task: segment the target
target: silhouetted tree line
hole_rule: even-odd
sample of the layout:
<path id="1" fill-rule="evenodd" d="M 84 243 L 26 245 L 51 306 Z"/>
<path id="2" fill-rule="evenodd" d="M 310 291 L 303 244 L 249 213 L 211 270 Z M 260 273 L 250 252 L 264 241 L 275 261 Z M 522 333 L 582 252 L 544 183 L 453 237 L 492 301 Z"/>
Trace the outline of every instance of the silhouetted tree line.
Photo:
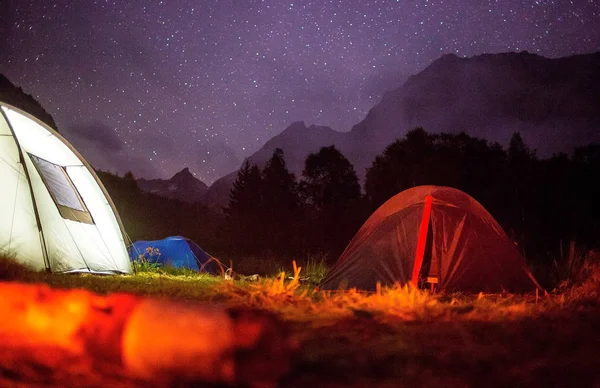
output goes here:
<path id="1" fill-rule="evenodd" d="M 418 127 L 388 146 L 367 171 L 363 196 L 355 172 L 347 159 L 333 146 L 322 148 L 319 152 L 308 156 L 302 176 L 299 181 L 286 169 L 282 150 L 277 149 L 263 171 L 246 163 L 239 173 L 231 193 L 230 204 L 226 211 L 230 235 L 246 253 L 263 253 L 267 251 L 283 254 L 325 252 L 334 260 L 369 215 L 385 201 L 399 192 L 418 185 L 438 185 L 454 187 L 465 191 L 481 203 L 500 223 L 526 256 L 533 260 L 563 259 L 572 240 L 582 247 L 594 248 L 600 240 L 600 186 L 594 182 L 600 177 L 600 146 L 594 145 L 578 148 L 572 157 L 560 153 L 548 159 L 539 159 L 534 151 L 528 147 L 518 133 L 513 134 L 507 151 L 501 145 L 464 134 L 431 134 Z"/>
<path id="2" fill-rule="evenodd" d="M 559 154 L 544 160 L 537 158 L 535 151 L 529 148 L 517 132 L 512 136 L 507 151 L 497 144 L 463 134 L 431 134 L 419 127 L 387 147 L 367 171 L 365 186 L 366 197 L 373 206 L 379 205 L 396 193 L 414 186 L 427 184 L 451 186 L 463 190 L 481 203 L 499 222 L 528 258 L 533 260 L 562 259 L 559 253 L 573 241 L 582 247 L 595 248 L 600 241 L 600 186 L 595 182 L 600 175 L 600 145 L 594 145 L 578 148 L 571 159 L 565 154 Z"/>
<path id="3" fill-rule="evenodd" d="M 129 172 L 122 177 L 103 171 L 95 171 L 109 193 L 121 218 L 127 233 L 132 241 L 141 240 L 153 240 L 162 239 L 169 236 L 180 235 L 190 238 L 201 243 L 202 247 L 210 253 L 221 251 L 219 231 L 224 228 L 223 217 L 199 203 L 189 203 L 163 197 L 142 191 L 138 186 L 133 174 Z"/>
<path id="4" fill-rule="evenodd" d="M 572 240 L 582 247 L 596 248 L 600 241 L 600 186 L 596 182 L 600 176 L 600 144 L 577 148 L 572 157 L 560 153 L 548 159 L 539 159 L 518 134 L 514 134 L 507 150 L 498 144 L 464 134 L 432 134 L 419 127 L 388 146 L 367 169 L 363 195 L 354 167 L 334 146 L 325 147 L 307 157 L 302 175 L 298 178 L 287 169 L 283 151 L 277 148 L 263 169 L 246 162 L 239 171 L 230 194 L 230 200 L 223 216 L 199 204 L 188 204 L 141 192 L 131 174 L 120 177 L 101 172 L 100 177 L 110 192 L 133 240 L 162 238 L 166 236 L 180 234 L 195 240 L 206 249 L 222 256 L 232 255 L 239 256 L 273 254 L 289 262 L 290 258 L 300 258 L 312 253 L 326 253 L 331 261 L 335 260 L 361 225 L 378 206 L 400 191 L 419 185 L 444 185 L 461 189 L 476 199 L 494 216 L 527 256 L 534 260 L 563 260 Z"/>
<path id="5" fill-rule="evenodd" d="M 12 105 L 36 117 L 58 132 L 57 126 L 53 118 L 32 95 L 25 93 L 22 88 L 16 86 L 7 78 L 4 75 L 0 74 L 0 100 L 4 102 Z"/>
<path id="6" fill-rule="evenodd" d="M 308 156 L 300 181 L 286 167 L 283 151 L 277 148 L 262 171 L 255 165 L 250 165 L 247 161 L 239 171 L 230 194 L 230 202 L 225 211 L 229 234 L 235 243 L 231 247 L 238 250 L 237 254 L 268 254 L 301 256 L 311 252 L 339 253 L 363 220 L 360 187 L 357 176 L 350 162 L 334 147 L 330 146 Z"/>

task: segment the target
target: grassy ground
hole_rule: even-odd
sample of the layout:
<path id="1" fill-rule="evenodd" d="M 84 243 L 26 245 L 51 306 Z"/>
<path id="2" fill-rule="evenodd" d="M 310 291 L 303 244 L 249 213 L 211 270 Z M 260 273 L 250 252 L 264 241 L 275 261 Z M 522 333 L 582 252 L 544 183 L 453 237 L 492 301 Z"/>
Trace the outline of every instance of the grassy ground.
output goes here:
<path id="1" fill-rule="evenodd" d="M 467 386 L 583 386 L 600 386 L 600 358 L 596 356 L 600 347 L 600 260 L 595 256 L 588 259 L 568 281 L 548 295 L 495 295 L 430 294 L 423 291 L 406 288 L 385 288 L 371 295 L 357 292 L 331 293 L 314 292 L 314 287 L 323 271 L 315 263 L 309 274 L 289 268 L 286 276 L 262 278 L 257 281 L 231 280 L 186 272 L 151 270 L 128 276 L 59 275 L 32 273 L 21 267 L 5 260 L 0 262 L 0 280 L 16 280 L 28 282 L 42 282 L 58 288 L 83 288 L 100 293 L 124 292 L 147 296 L 208 303 L 229 307 L 246 307 L 273 312 L 283 320 L 301 347 L 293 357 L 291 371 L 280 380 L 281 386 L 426 386 L 462 387 Z M 89 385 L 136 385 L 106 373 L 104 379 L 100 376 L 87 376 Z M 21 378 L 17 375 L 4 381 L 17 382 Z M 58 381 L 50 380 L 52 386 Z"/>

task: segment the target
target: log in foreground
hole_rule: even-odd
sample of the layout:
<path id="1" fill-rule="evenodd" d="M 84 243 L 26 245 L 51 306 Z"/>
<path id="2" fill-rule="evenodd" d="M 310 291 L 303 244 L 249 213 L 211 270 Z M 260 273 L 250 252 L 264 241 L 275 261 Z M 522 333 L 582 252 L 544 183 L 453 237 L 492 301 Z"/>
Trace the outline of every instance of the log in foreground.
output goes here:
<path id="1" fill-rule="evenodd" d="M 123 294 L 98 295 L 84 290 L 58 290 L 47 286 L 16 283 L 0 283 L 0 350 L 4 352 L 19 349 L 17 360 L 11 359 L 15 365 L 28 362 L 28 357 L 39 359 L 40 349 L 54 349 L 47 353 L 49 358 L 85 359 L 106 369 L 106 364 L 122 371 L 123 375 L 156 383 L 206 382 L 224 384 L 273 385 L 288 370 L 290 356 L 295 346 L 283 324 L 272 314 L 260 311 L 239 309 L 235 310 L 197 304 L 184 304 Z M 47 368 L 60 368 L 61 363 L 55 359 L 48 359 Z"/>

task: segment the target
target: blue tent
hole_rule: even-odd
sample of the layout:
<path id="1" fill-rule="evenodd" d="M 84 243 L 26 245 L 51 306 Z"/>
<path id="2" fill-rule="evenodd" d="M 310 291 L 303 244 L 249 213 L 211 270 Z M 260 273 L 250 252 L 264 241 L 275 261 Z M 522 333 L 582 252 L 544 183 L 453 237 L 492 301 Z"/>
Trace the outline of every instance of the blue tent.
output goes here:
<path id="1" fill-rule="evenodd" d="M 212 260 L 210 260 L 211 256 L 204 251 L 193 241 L 184 237 L 178 236 L 172 236 L 161 240 L 149 241 L 135 241 L 129 249 L 129 255 L 131 260 L 138 260 L 142 254 L 145 260 L 151 263 L 156 263 L 162 266 L 167 265 L 177 268 L 187 268 L 198 271 L 213 273 L 217 273 L 217 264 Z"/>

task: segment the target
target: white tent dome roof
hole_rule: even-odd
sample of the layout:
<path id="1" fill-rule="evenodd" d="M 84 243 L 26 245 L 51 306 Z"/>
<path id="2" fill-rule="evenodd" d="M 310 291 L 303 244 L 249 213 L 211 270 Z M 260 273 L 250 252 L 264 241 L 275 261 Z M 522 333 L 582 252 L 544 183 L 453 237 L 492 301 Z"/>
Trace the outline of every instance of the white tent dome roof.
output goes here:
<path id="1" fill-rule="evenodd" d="M 57 272 L 131 273 L 131 268 L 124 240 L 124 235 L 120 219 L 108 194 L 87 162 L 62 136 L 37 119 L 10 105 L 0 102 L 0 202 L 0 255 L 11 257 L 36 269 Z"/>

